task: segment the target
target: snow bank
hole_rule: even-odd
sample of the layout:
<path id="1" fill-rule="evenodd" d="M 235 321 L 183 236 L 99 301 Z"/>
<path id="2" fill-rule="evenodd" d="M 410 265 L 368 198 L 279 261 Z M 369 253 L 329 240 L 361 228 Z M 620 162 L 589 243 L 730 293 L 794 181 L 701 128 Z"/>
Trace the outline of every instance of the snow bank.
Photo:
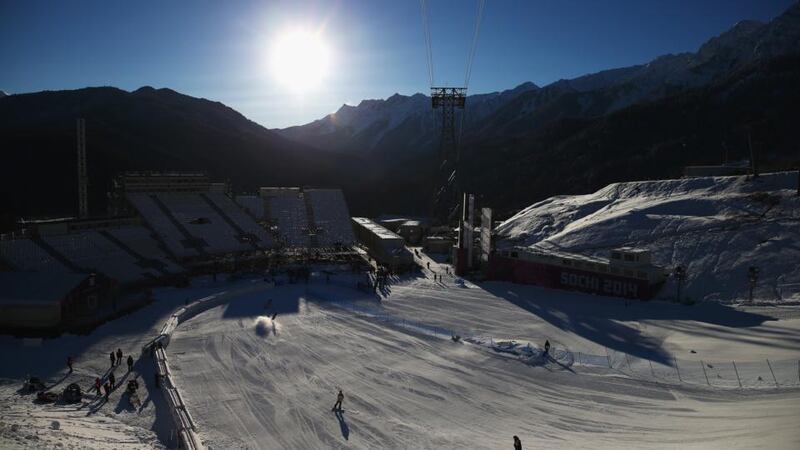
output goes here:
<path id="1" fill-rule="evenodd" d="M 543 249 L 554 249 L 607 257 L 611 247 L 633 246 L 651 249 L 655 263 L 670 268 L 681 265 L 688 269 L 684 295 L 690 299 L 729 302 L 741 301 L 749 296 L 748 270 L 750 266 L 759 267 L 760 275 L 753 297 L 760 302 L 800 303 L 800 198 L 796 196 L 797 172 L 783 172 L 763 175 L 754 181 L 744 177 L 708 177 L 622 183 L 612 184 L 592 194 L 572 196 L 557 196 L 531 205 L 497 227 L 497 247 L 525 246 Z M 677 289 L 671 279 L 658 296 L 664 299 L 673 298 Z"/>

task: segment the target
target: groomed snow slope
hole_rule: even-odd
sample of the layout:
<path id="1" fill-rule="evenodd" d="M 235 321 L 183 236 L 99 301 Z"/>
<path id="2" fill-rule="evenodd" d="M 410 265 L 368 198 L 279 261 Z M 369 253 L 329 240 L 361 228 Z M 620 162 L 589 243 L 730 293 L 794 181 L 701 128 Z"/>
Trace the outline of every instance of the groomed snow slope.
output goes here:
<path id="1" fill-rule="evenodd" d="M 190 319 L 176 329 L 168 349 L 173 375 L 198 426 L 201 438 L 211 448 L 319 449 L 342 448 L 367 449 L 482 449 L 511 447 L 511 435 L 520 435 L 526 448 L 796 448 L 800 441 L 800 392 L 797 388 L 727 389 L 632 378 L 616 370 L 558 362 L 530 365 L 465 340 L 476 335 L 538 343 L 548 336 L 558 349 L 596 353 L 606 347 L 663 360 L 676 353 L 679 358 L 696 358 L 696 370 L 701 378 L 699 360 L 735 356 L 737 360 L 797 357 L 799 313 L 791 308 L 784 318 L 712 304 L 692 307 L 665 303 L 638 303 L 627 306 L 620 300 L 499 283 L 463 288 L 427 279 L 398 281 L 381 301 L 349 287 L 326 285 L 320 276 L 309 285 L 284 285 L 263 294 L 247 295 Z M 337 387 L 345 391 L 344 412 L 340 417 L 331 412 Z M 463 342 L 453 342 L 447 333 L 430 333 L 435 330 L 461 330 Z M 354 314 L 352 308 L 376 312 L 376 316 Z M 275 322 L 266 316 L 278 310 Z"/>
<path id="2" fill-rule="evenodd" d="M 749 296 L 748 268 L 755 265 L 761 272 L 754 296 L 759 302 L 800 302 L 800 197 L 796 196 L 798 172 L 784 172 L 764 175 L 753 181 L 745 177 L 711 177 L 620 183 L 610 185 L 592 194 L 554 197 L 531 205 L 497 227 L 497 248 L 520 246 L 560 250 L 606 257 L 612 248 L 627 245 L 651 249 L 655 263 L 670 268 L 681 265 L 687 269 L 686 296 L 692 299 L 737 302 Z M 659 294 L 659 298 L 673 298 L 677 289 L 671 278 Z"/>

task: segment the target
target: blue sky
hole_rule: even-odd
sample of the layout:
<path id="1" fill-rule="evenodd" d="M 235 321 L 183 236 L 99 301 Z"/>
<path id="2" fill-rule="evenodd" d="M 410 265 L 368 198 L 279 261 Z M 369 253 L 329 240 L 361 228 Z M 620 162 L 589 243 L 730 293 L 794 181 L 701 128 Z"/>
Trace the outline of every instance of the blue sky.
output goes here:
<path id="1" fill-rule="evenodd" d="M 357 104 L 362 99 L 427 91 L 429 85 L 419 0 L 170 1 L 74 1 L 0 0 L 0 89 L 14 93 L 108 85 L 132 91 L 142 86 L 167 87 L 189 95 L 222 101 L 260 124 L 272 128 L 305 123 L 337 110 L 343 103 Z M 744 19 L 767 21 L 784 11 L 795 0 L 487 0 L 469 88 L 474 94 L 511 88 L 527 80 L 541 85 L 605 69 L 646 62 L 662 54 L 696 50 L 703 42 Z M 285 29 L 299 26 L 320 31 L 332 53 L 330 72 L 321 85 L 303 92 L 288 90 L 268 71 L 270 45 Z M 475 17 L 475 0 L 428 0 L 436 84 L 462 85 Z"/>

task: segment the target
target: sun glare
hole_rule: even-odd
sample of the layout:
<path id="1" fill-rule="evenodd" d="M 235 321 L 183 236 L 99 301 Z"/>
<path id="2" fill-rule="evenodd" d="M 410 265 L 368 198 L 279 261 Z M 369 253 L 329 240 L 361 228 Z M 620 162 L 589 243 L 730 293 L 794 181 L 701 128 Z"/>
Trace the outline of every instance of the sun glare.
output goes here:
<path id="1" fill-rule="evenodd" d="M 304 30 L 293 30 L 279 36 L 272 45 L 271 52 L 271 70 L 276 79 L 286 86 L 295 90 L 302 90 L 315 87 L 321 83 L 327 75 L 330 55 L 328 47 L 318 33 L 311 32 Z"/>

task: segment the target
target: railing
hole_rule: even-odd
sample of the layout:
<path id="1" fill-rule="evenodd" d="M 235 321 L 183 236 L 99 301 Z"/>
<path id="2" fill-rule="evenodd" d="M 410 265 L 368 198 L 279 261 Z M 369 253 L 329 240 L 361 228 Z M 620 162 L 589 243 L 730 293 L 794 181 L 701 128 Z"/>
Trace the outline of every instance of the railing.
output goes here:
<path id="1" fill-rule="evenodd" d="M 244 294 L 274 287 L 274 283 L 265 283 L 260 280 L 254 280 L 253 285 L 229 291 L 225 291 L 202 298 L 186 305 L 175 311 L 167 320 L 162 327 L 159 334 L 142 348 L 142 355 L 152 351 L 157 375 L 159 379 L 159 385 L 163 393 L 175 425 L 181 448 L 193 450 L 205 449 L 197 433 L 197 427 L 175 383 L 170 370 L 165 349 L 169 345 L 172 334 L 179 324 L 184 322 L 200 313 L 219 305 L 226 301 Z"/>

